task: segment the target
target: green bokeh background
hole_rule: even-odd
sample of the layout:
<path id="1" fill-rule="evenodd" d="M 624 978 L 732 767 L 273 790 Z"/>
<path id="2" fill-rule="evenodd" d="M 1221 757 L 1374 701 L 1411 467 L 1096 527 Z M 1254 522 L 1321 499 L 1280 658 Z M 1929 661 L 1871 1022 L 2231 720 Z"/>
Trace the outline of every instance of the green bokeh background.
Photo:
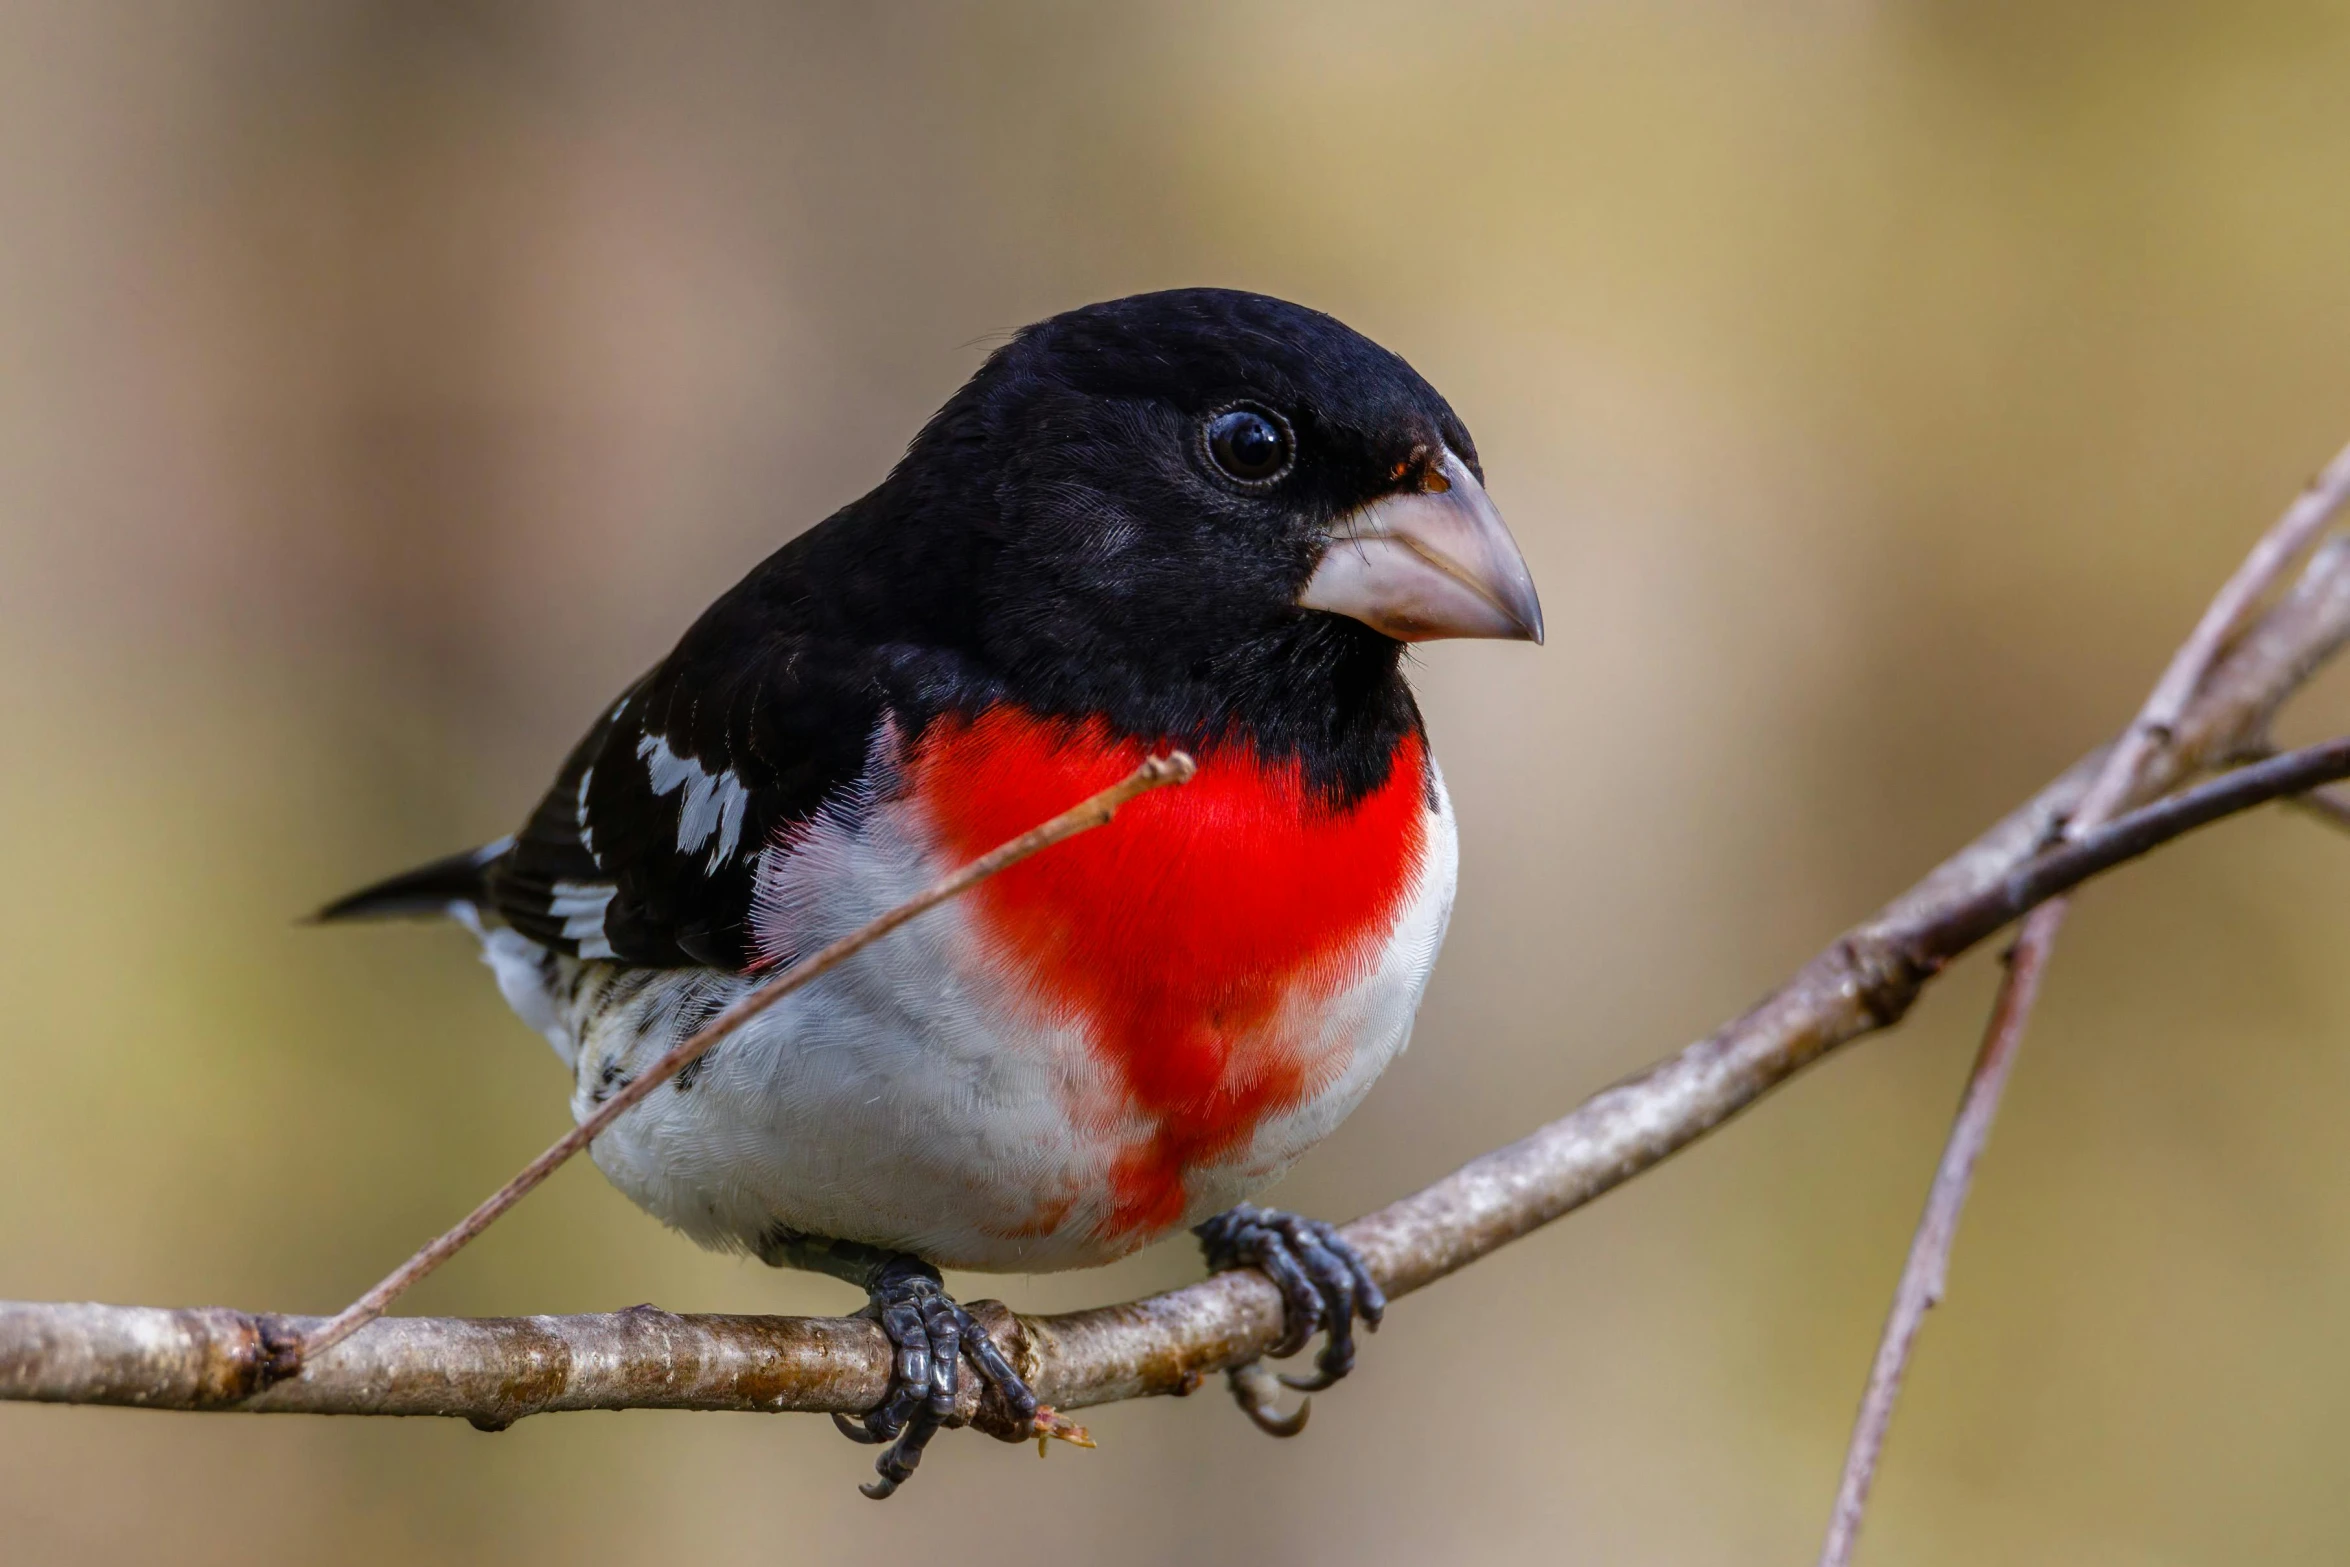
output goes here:
<path id="1" fill-rule="evenodd" d="M 37 0 L 0 9 L 0 1296 L 331 1310 L 493 1185 L 563 1125 L 563 1079 L 449 930 L 295 928 L 290 917 L 358 880 L 510 827 L 586 720 L 752 560 L 868 485 L 1000 332 L 1074 302 L 1182 282 L 1253 286 L 1326 307 L 1412 358 L 1463 411 L 1546 597 L 1549 647 L 1434 646 L 1417 677 L 1463 821 L 1462 898 L 1414 1051 L 1280 1198 L 1344 1216 L 1411 1189 L 1708 1029 L 2120 722 L 2242 546 L 2350 431 L 2350 6 L 2309 4 L 634 5 L 208 0 L 156 8 Z M 635 1414 L 534 1419 L 493 1438 L 460 1426 L 0 1406 L 0 1555 L 15 1563 L 1044 1561 L 1798 1562 L 1815 1547 L 1860 1379 L 1988 993 L 1980 960 L 1940 984 L 1902 1034 L 1860 1047 L 1596 1208 L 1403 1305 L 1299 1442 L 1267 1443 L 1216 1397 L 1098 1411 L 1093 1454 L 951 1440 L 886 1509 L 853 1492 L 868 1460 L 815 1419 Z M 2349 842 L 2280 814 L 2219 829 L 2083 900 L 1896 1426 L 1864 1552 L 1871 1563 L 2336 1563 L 2350 1556 Z M 848 1309 L 842 1288 L 696 1252 L 573 1169 L 409 1302 L 433 1312 Z M 1030 1308 L 1096 1303 L 1191 1276 L 1175 1245 L 1095 1275 L 962 1281 Z M 2295 708 L 2293 735 L 2350 727 L 2340 680 Z"/>

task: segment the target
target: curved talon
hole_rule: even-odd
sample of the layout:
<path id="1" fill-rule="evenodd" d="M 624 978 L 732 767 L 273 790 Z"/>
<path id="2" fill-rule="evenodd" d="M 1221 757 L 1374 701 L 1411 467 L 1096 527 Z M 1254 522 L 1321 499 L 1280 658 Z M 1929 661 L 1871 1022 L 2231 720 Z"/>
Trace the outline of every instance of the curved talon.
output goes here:
<path id="1" fill-rule="evenodd" d="M 1284 1416 L 1278 1412 L 1278 1386 L 1276 1378 L 1265 1369 L 1261 1361 L 1253 1361 L 1227 1370 L 1228 1384 L 1236 1403 L 1258 1429 L 1275 1438 L 1293 1437 L 1304 1430 L 1311 1414 L 1312 1402 L 1310 1397 L 1303 1400 L 1294 1412 Z"/>
<path id="2" fill-rule="evenodd" d="M 1196 1227 L 1212 1271 L 1255 1266 L 1282 1292 L 1283 1336 L 1267 1353 L 1276 1359 L 1299 1352 L 1319 1329 L 1325 1337 L 1311 1374 L 1277 1376 L 1254 1362 L 1228 1373 L 1235 1400 L 1259 1428 L 1282 1437 L 1302 1429 L 1310 1402 L 1288 1417 L 1276 1413 L 1279 1386 L 1309 1393 L 1326 1389 L 1351 1372 L 1355 1358 L 1354 1324 L 1358 1318 L 1374 1332 L 1383 1318 L 1387 1299 L 1358 1253 L 1331 1225 L 1292 1214 L 1243 1204 Z"/>
<path id="3" fill-rule="evenodd" d="M 1284 1335 L 1268 1352 L 1275 1358 L 1285 1358 L 1302 1350 L 1322 1323 L 1324 1307 L 1320 1292 L 1301 1266 L 1292 1249 L 1285 1245 L 1262 1246 L 1253 1263 L 1280 1289 L 1284 1304 Z"/>
<path id="4" fill-rule="evenodd" d="M 870 1432 L 848 1416 L 835 1411 L 831 1418 L 841 1434 L 860 1444 L 872 1445 L 887 1441 L 888 1437 Z"/>
<path id="5" fill-rule="evenodd" d="M 1316 1363 L 1321 1386 L 1328 1386 L 1352 1370 L 1355 1352 L 1353 1326 L 1358 1310 L 1355 1273 L 1319 1236 L 1307 1231 L 1301 1235 L 1299 1249 L 1306 1270 L 1319 1294 L 1326 1341 Z"/>
<path id="6" fill-rule="evenodd" d="M 962 1363 L 967 1353 L 980 1375 L 999 1390 L 1015 1413 L 1033 1422 L 1038 1400 L 981 1325 L 946 1292 L 937 1270 L 911 1256 L 898 1256 L 876 1267 L 869 1284 L 870 1303 L 863 1314 L 878 1321 L 893 1346 L 890 1387 L 882 1402 L 857 1421 L 835 1413 L 835 1426 L 859 1444 L 889 1444 L 874 1464 L 878 1478 L 859 1487 L 863 1494 L 878 1500 L 892 1495 L 915 1471 L 929 1442 L 939 1430 L 962 1422 L 955 1415 Z"/>

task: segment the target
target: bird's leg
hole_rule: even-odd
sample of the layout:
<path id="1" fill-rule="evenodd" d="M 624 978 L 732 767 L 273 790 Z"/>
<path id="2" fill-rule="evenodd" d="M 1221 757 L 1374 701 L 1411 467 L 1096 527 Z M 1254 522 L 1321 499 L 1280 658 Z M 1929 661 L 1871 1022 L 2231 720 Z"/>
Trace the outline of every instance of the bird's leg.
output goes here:
<path id="1" fill-rule="evenodd" d="M 1357 1317 L 1375 1331 L 1385 1311 L 1385 1297 L 1360 1256 L 1332 1225 L 1287 1212 L 1242 1204 L 1195 1227 L 1211 1272 L 1251 1266 L 1263 1272 L 1283 1294 L 1285 1334 L 1270 1352 L 1276 1359 L 1298 1353 L 1318 1329 L 1326 1336 L 1311 1377 L 1280 1376 L 1280 1383 L 1310 1393 L 1330 1386 L 1352 1370 L 1355 1350 L 1353 1325 Z M 1286 1418 L 1274 1413 L 1268 1375 L 1253 1362 L 1228 1373 L 1236 1400 L 1258 1426 L 1273 1435 L 1291 1436 L 1304 1427 L 1305 1408 Z"/>
<path id="2" fill-rule="evenodd" d="M 859 1443 L 890 1444 L 875 1464 L 879 1479 L 860 1488 L 875 1499 L 887 1498 L 914 1472 L 928 1443 L 943 1425 L 954 1424 L 962 1358 L 967 1355 L 980 1374 L 997 1388 L 1017 1419 L 1033 1421 L 1038 1405 L 1033 1393 L 981 1324 L 945 1292 L 938 1270 L 908 1254 L 883 1254 L 863 1278 L 870 1302 L 862 1314 L 878 1320 L 894 1349 L 889 1391 L 881 1403 L 856 1421 L 835 1414 L 836 1425 Z"/>

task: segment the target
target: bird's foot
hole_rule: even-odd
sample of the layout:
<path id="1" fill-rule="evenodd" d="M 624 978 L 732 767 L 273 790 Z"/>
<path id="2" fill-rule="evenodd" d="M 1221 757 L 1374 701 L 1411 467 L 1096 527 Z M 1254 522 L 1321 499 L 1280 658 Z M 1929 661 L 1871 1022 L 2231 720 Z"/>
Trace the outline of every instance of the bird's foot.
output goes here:
<path id="1" fill-rule="evenodd" d="M 877 1480 L 859 1488 L 875 1500 L 888 1497 L 914 1472 L 928 1443 L 943 1426 L 962 1423 L 955 1413 L 964 1356 L 1000 1395 L 1017 1425 L 1034 1426 L 1038 1410 L 1037 1398 L 983 1326 L 945 1292 L 938 1270 L 912 1256 L 895 1256 L 878 1265 L 868 1279 L 869 1304 L 864 1313 L 879 1321 L 895 1351 L 889 1390 L 882 1403 L 856 1421 L 836 1414 L 834 1420 L 844 1434 L 863 1444 L 890 1444 L 876 1462 Z"/>
<path id="2" fill-rule="evenodd" d="M 1354 1320 L 1376 1330 L 1385 1311 L 1385 1297 L 1360 1256 L 1331 1224 L 1286 1212 L 1242 1204 L 1195 1227 L 1211 1272 L 1251 1266 L 1263 1272 L 1281 1292 L 1284 1304 L 1284 1334 L 1269 1353 L 1277 1359 L 1298 1353 L 1318 1330 L 1325 1336 L 1311 1376 L 1279 1376 L 1278 1384 L 1309 1393 L 1326 1389 L 1349 1373 L 1355 1360 Z M 1293 1415 L 1280 1415 L 1275 1404 L 1275 1378 L 1253 1361 L 1227 1373 L 1235 1400 L 1259 1428 L 1275 1436 L 1291 1436 L 1303 1429 L 1312 1403 L 1309 1397 Z"/>

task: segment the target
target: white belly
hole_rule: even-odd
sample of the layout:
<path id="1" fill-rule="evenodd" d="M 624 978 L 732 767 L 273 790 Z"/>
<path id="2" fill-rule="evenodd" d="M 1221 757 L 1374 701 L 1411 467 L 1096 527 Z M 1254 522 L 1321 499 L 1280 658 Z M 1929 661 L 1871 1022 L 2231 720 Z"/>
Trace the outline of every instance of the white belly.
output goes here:
<path id="1" fill-rule="evenodd" d="M 1162 1236 L 1112 1227 L 1112 1168 L 1122 1151 L 1149 1134 L 1077 1024 L 1048 1017 L 1008 982 L 964 901 L 931 912 L 770 1009 L 619 1121 L 591 1149 L 598 1167 L 635 1202 L 706 1246 L 755 1251 L 778 1229 L 908 1250 L 943 1266 L 991 1271 L 1048 1271 L 1103 1263 Z M 1309 1091 L 1183 1182 L 1186 1225 L 1259 1192 L 1349 1114 L 1405 1044 L 1449 915 L 1458 863 L 1453 818 L 1439 779 L 1417 875 L 1376 958 L 1338 991 L 1313 997 L 1267 1025 L 1314 1059 Z M 577 1118 L 758 981 L 704 970 L 634 970 L 546 953 L 507 929 L 485 935 L 485 954 L 515 1010 L 545 1033 L 574 1071 L 573 1113 Z M 759 901 L 763 919 L 789 922 L 803 952 L 853 929 L 917 893 L 945 869 L 908 807 L 890 804 L 822 820 L 771 861 Z"/>

